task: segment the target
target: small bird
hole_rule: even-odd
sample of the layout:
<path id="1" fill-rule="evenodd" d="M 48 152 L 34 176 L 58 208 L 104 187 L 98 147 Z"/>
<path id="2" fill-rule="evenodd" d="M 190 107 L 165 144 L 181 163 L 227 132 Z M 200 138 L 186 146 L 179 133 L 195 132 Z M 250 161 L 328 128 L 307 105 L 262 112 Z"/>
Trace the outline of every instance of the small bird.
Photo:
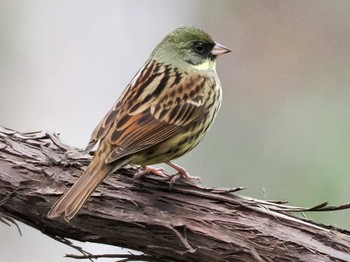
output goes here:
<path id="1" fill-rule="evenodd" d="M 221 104 L 222 98 L 221 84 L 216 72 L 216 60 L 217 56 L 230 52 L 228 48 L 213 41 L 211 37 L 201 29 L 191 26 L 184 26 L 173 30 L 157 45 L 146 62 L 127 86 L 115 104 L 94 130 L 86 150 L 88 153 L 98 142 L 99 145 L 91 162 L 86 171 L 68 191 L 56 202 L 48 214 L 48 218 L 55 218 L 63 215 L 66 221 L 73 219 L 91 194 L 107 175 L 119 169 L 128 164 L 138 164 L 143 168 L 135 175 L 140 175 L 149 172 L 164 176 L 164 169 L 147 166 L 153 164 L 164 163 L 175 169 L 178 175 L 185 177 L 189 176 L 186 170 L 170 161 L 183 155 L 194 148 L 204 137 L 217 114 Z"/>

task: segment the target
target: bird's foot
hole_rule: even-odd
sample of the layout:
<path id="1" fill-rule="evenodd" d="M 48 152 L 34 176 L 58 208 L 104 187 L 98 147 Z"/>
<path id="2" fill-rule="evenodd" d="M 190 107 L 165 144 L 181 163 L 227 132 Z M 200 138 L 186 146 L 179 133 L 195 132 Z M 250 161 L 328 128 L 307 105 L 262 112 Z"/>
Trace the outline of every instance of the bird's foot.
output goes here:
<path id="1" fill-rule="evenodd" d="M 150 166 L 141 166 L 141 170 L 135 173 L 134 176 L 135 179 L 140 179 L 148 173 L 152 173 L 154 174 L 162 177 L 166 176 L 165 173 L 165 169 L 161 167 L 157 168 Z"/>
<path id="2" fill-rule="evenodd" d="M 177 171 L 179 172 L 175 175 L 178 175 L 180 177 L 190 177 L 189 173 L 182 167 L 170 161 L 164 163 L 166 164 L 173 168 Z"/>
<path id="3" fill-rule="evenodd" d="M 200 181 L 199 177 L 190 176 L 188 172 L 182 167 L 172 162 L 169 161 L 164 163 L 166 164 L 173 168 L 177 171 L 177 173 L 173 175 L 166 175 L 165 170 L 164 168 L 160 167 L 158 168 L 150 166 L 141 166 L 140 170 L 134 174 L 134 179 L 140 179 L 150 173 L 157 175 L 166 179 L 163 181 L 169 181 L 169 187 L 171 191 L 171 189 L 173 184 L 179 179 L 186 183 L 192 184 L 196 184 Z"/>
<path id="4" fill-rule="evenodd" d="M 171 176 L 170 177 L 170 185 L 169 187 L 171 191 L 171 189 L 173 184 L 179 179 L 184 178 L 186 181 L 192 183 L 190 184 L 194 184 L 201 180 L 200 179 L 199 177 L 190 176 L 188 172 L 182 167 L 172 162 L 168 161 L 169 162 L 165 162 L 165 163 L 173 168 L 178 171 L 177 173 Z"/>

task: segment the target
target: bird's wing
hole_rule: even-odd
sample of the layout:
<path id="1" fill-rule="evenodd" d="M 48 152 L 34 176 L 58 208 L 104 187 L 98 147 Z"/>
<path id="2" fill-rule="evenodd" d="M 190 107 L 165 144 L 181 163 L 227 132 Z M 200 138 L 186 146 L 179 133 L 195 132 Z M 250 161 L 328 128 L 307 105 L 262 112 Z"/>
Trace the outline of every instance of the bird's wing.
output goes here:
<path id="1" fill-rule="evenodd" d="M 115 145 L 114 149 L 106 159 L 106 163 L 110 163 L 119 159 L 124 156 L 135 153 L 155 145 L 167 139 L 172 136 L 185 126 L 199 119 L 205 111 L 205 97 L 208 90 L 207 86 L 214 85 L 215 81 L 202 75 L 186 74 L 181 74 L 167 66 L 162 66 L 155 62 L 150 62 L 145 65 L 134 78 L 129 87 L 115 106 L 106 116 L 95 133 L 97 141 L 107 135 L 111 144 Z"/>

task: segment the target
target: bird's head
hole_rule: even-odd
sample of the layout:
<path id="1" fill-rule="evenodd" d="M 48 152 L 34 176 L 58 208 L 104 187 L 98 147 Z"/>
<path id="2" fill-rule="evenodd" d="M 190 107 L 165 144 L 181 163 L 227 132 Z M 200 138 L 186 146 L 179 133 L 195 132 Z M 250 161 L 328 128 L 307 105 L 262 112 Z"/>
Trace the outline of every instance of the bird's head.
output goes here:
<path id="1" fill-rule="evenodd" d="M 170 63 L 180 68 L 185 69 L 191 67 L 200 70 L 210 70 L 215 69 L 215 60 L 217 56 L 230 52 L 230 50 L 226 47 L 214 42 L 212 38 L 207 33 L 200 29 L 192 26 L 185 26 L 174 29 L 160 42 L 152 53 L 151 57 L 159 61 L 159 62 Z"/>

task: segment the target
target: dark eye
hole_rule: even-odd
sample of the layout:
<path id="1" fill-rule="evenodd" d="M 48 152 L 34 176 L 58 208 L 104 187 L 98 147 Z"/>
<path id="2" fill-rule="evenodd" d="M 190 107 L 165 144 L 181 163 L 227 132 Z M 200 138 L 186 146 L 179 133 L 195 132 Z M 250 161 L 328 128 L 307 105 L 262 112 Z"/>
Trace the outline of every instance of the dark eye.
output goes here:
<path id="1" fill-rule="evenodd" d="M 196 42 L 193 44 L 193 48 L 196 53 L 202 55 L 206 53 L 206 45 L 204 43 L 200 42 Z"/>

